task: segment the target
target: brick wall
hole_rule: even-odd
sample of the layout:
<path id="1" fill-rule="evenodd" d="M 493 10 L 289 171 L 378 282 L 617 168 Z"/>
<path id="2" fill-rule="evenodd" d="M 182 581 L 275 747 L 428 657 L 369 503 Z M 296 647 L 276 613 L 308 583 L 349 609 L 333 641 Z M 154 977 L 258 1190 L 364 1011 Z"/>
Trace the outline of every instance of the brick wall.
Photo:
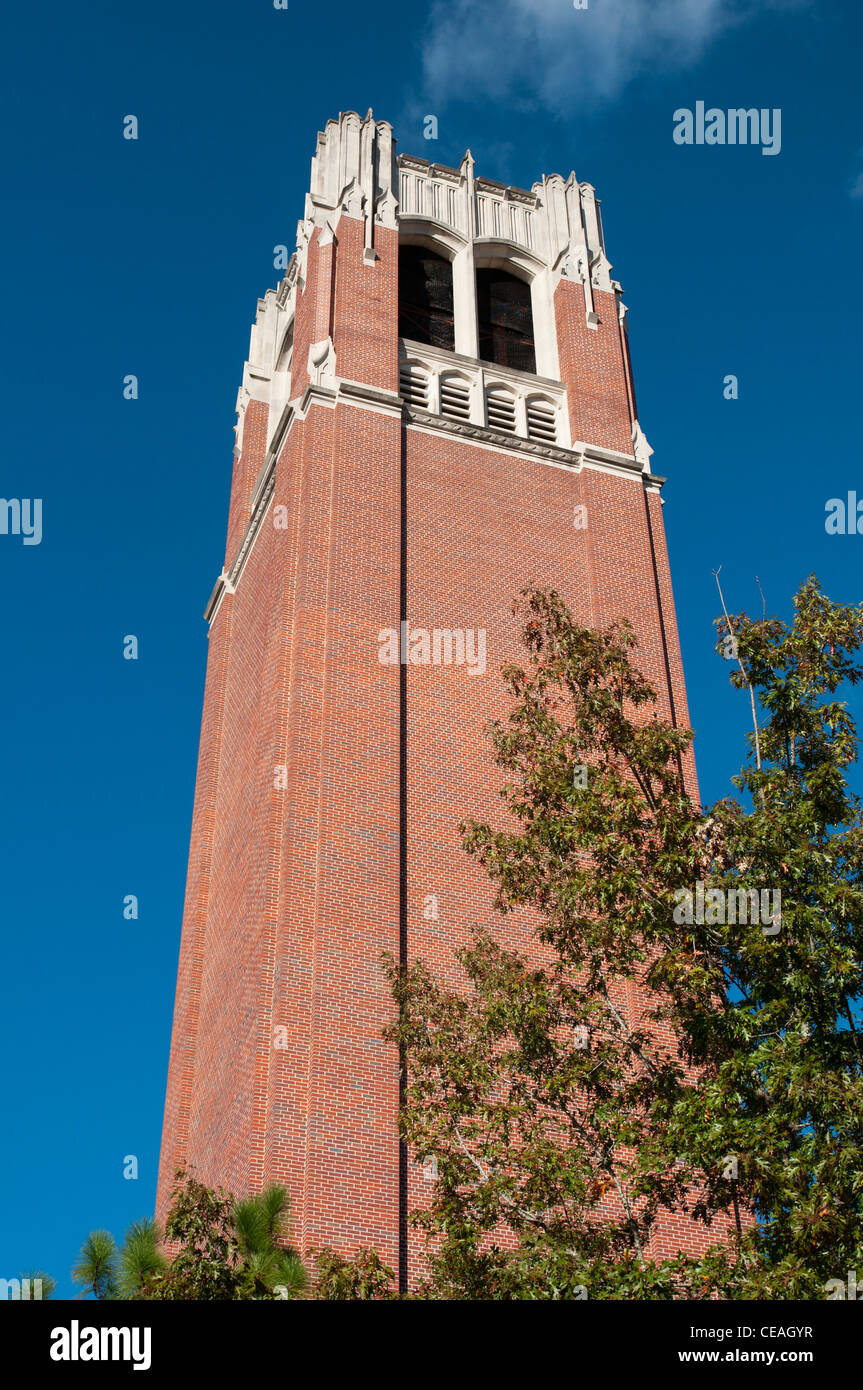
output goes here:
<path id="1" fill-rule="evenodd" d="M 638 663 L 663 694 L 663 706 L 685 725 L 687 712 L 659 497 L 646 493 L 641 477 L 563 467 L 402 424 L 393 411 L 368 409 L 316 398 L 290 428 L 278 462 L 274 498 L 234 595 L 225 595 L 212 626 L 157 1207 L 163 1216 L 173 1168 L 188 1159 L 202 1179 L 244 1193 L 277 1178 L 292 1192 L 295 1238 L 302 1247 L 375 1245 L 394 1267 L 399 1243 L 398 1059 L 380 1035 L 393 1007 L 381 970 L 381 952 L 400 949 L 400 669 L 378 661 L 380 629 L 399 627 L 403 590 L 410 628 L 486 631 L 487 671 L 473 676 L 464 666 L 408 666 L 406 724 L 406 927 L 408 952 L 456 979 L 452 952 L 475 924 L 490 924 L 503 942 L 535 950 L 527 912 L 493 920 L 491 883 L 460 849 L 456 823 L 465 815 L 500 817 L 502 806 L 483 726 L 507 707 L 499 666 L 520 653 L 511 602 L 526 582 L 556 586 L 579 619 L 598 625 L 628 615 L 639 635 Z M 397 383 L 397 234 L 377 227 L 375 265 L 362 262 L 363 222 L 342 215 L 333 241 L 312 241 L 296 314 L 293 396 L 303 394 L 309 345 L 332 333 L 339 376 L 393 392 Z M 631 451 L 630 419 L 620 332 L 613 296 L 599 296 L 600 328 L 586 328 L 582 286 L 563 281 L 556 296 L 561 366 L 568 384 L 573 437 L 620 451 Z M 227 564 L 240 544 L 266 437 L 266 408 L 251 402 L 232 492 Z M 703 1233 L 680 1221 L 669 1223 L 658 1249 L 701 1248 Z M 409 1169 L 410 1204 L 424 1200 L 421 1171 Z M 576 503 L 587 507 L 587 529 L 573 526 Z M 422 914 L 428 894 L 439 902 L 436 922 Z M 407 541 L 402 570 L 402 490 Z"/>
<path id="2" fill-rule="evenodd" d="M 570 424 L 572 439 L 627 453 L 632 452 L 631 421 L 626 384 L 626 372 L 615 295 L 593 290 L 594 306 L 600 322 L 594 328 L 587 325 L 584 288 L 580 282 L 562 278 L 555 291 L 554 304 L 561 378 L 569 387 Z"/>

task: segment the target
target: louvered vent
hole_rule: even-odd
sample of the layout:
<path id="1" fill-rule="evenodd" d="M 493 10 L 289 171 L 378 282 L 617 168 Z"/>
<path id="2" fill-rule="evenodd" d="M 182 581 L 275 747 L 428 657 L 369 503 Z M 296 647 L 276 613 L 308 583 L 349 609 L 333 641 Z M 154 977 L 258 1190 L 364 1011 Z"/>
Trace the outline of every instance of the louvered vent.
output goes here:
<path id="1" fill-rule="evenodd" d="M 516 411 L 515 400 L 508 392 L 501 388 L 491 388 L 487 393 L 487 407 L 488 425 L 511 433 L 515 433 L 516 423 Z"/>
<path id="2" fill-rule="evenodd" d="M 469 383 L 462 378 L 450 375 L 442 377 L 440 385 L 441 399 L 441 414 L 455 419 L 470 420 L 470 390 Z"/>
<path id="3" fill-rule="evenodd" d="M 408 405 L 428 410 L 429 402 L 429 383 L 427 373 L 419 365 L 409 362 L 400 363 L 399 381 L 400 393 Z"/>
<path id="4" fill-rule="evenodd" d="M 556 411 L 552 403 L 540 398 L 532 398 L 527 403 L 527 430 L 529 438 L 538 442 L 553 444 L 557 443 L 556 420 Z"/>

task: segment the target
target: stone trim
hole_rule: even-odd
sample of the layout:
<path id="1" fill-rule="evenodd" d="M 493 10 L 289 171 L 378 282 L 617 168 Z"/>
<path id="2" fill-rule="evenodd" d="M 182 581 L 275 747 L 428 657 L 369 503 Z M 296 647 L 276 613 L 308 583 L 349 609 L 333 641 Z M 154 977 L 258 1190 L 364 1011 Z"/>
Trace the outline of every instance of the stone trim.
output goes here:
<path id="1" fill-rule="evenodd" d="M 642 466 L 631 456 L 590 444 L 577 443 L 571 448 L 547 445 L 521 436 L 464 421 L 456 420 L 404 405 L 405 426 L 421 428 L 423 432 L 460 437 L 495 451 L 515 455 L 526 455 L 578 471 L 585 467 L 595 468 L 640 478 L 644 476 Z M 650 481 L 660 485 L 664 480 L 651 474 Z"/>

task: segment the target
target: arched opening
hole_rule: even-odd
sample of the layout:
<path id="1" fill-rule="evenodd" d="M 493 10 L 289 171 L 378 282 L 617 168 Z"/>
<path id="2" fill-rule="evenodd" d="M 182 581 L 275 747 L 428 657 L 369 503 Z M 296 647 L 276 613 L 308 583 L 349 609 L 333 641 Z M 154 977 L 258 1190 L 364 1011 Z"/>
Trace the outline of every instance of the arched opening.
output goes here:
<path id="1" fill-rule="evenodd" d="M 454 310 L 452 266 L 449 261 L 422 246 L 402 245 L 399 249 L 399 336 L 420 343 L 452 351 L 455 345 Z"/>
<path id="2" fill-rule="evenodd" d="M 480 268 L 477 272 L 477 299 L 479 355 L 482 360 L 504 367 L 508 367 L 532 373 L 536 373 L 536 361 L 530 285 L 506 271 L 496 268 Z"/>

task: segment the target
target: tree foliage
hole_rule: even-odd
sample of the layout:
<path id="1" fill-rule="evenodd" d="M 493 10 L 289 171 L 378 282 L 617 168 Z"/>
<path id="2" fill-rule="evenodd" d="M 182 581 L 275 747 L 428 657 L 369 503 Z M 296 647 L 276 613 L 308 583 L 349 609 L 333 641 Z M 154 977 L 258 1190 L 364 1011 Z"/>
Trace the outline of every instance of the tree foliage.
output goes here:
<path id="1" fill-rule="evenodd" d="M 202 1300 L 262 1300 L 302 1298 L 309 1282 L 305 1266 L 287 1239 L 289 1200 L 286 1187 L 272 1182 L 256 1195 L 237 1201 L 221 1188 L 211 1189 L 181 1168 L 176 1175 L 164 1235 L 149 1217 L 132 1223 L 119 1250 L 109 1231 L 94 1231 L 86 1239 L 72 1277 L 81 1286 L 82 1296 L 169 1301 Z M 164 1240 L 175 1248 L 170 1258 L 163 1247 Z"/>
<path id="2" fill-rule="evenodd" d="M 375 1250 L 362 1248 L 351 1258 L 343 1257 L 329 1247 L 324 1247 L 318 1254 L 314 1298 L 323 1301 L 340 1301 L 355 1300 L 372 1301 L 389 1300 L 395 1297 L 393 1289 L 394 1277 L 393 1271 L 384 1264 Z"/>
<path id="3" fill-rule="evenodd" d="M 83 1244 L 77 1262 L 72 1271 L 72 1280 L 80 1286 L 80 1297 L 90 1295 L 97 1300 L 113 1299 L 118 1296 L 118 1253 L 116 1243 L 110 1232 L 98 1228 L 89 1234 Z"/>
<path id="4" fill-rule="evenodd" d="M 863 609 L 832 604 L 810 578 L 795 597 L 793 624 L 741 615 L 720 620 L 718 650 L 733 635 L 740 658 L 731 683 L 749 689 L 756 720 L 734 795 L 705 810 L 694 802 L 682 772 L 692 734 L 673 726 L 635 663 L 633 630 L 623 621 L 598 632 L 575 622 L 556 593 L 527 589 L 519 606 L 526 660 L 503 670 L 512 711 L 489 729 L 495 759 L 504 774 L 505 825 L 465 821 L 463 843 L 495 883 L 497 910 L 534 912 L 539 946 L 529 959 L 480 930 L 457 955 L 464 979 L 458 987 L 434 977 L 422 963 L 387 965 L 400 1016 L 388 1033 L 409 1060 L 403 1133 L 416 1157 L 435 1156 L 438 1176 L 427 1205 L 413 1219 L 429 1240 L 429 1297 L 518 1298 L 824 1297 L 824 1282 L 856 1267 L 863 1193 L 863 1098 L 859 1032 L 863 914 L 860 807 L 846 780 L 857 749 L 853 718 L 835 692 L 859 680 Z M 670 1214 L 682 1214 L 707 1230 L 705 1257 L 658 1258 L 656 1234 Z M 709 904 L 682 917 L 681 899 Z M 764 921 L 762 891 L 779 911 Z"/>

